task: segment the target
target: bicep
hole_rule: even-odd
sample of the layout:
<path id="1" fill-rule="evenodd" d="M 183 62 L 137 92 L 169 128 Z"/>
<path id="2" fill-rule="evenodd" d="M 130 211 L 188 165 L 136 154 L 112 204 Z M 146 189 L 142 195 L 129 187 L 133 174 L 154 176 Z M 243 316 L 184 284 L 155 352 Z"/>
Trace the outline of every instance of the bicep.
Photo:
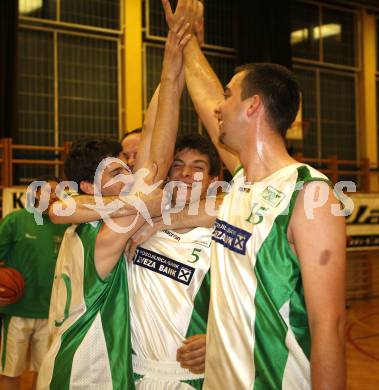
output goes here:
<path id="1" fill-rule="evenodd" d="M 326 203 L 322 206 L 314 209 L 314 214 L 312 219 L 306 209 L 312 205 L 306 205 L 304 199 L 304 192 L 309 188 L 312 192 L 313 185 L 308 185 L 299 195 L 290 224 L 296 253 L 299 259 L 309 320 L 311 324 L 323 320 L 332 320 L 342 314 L 344 310 L 345 288 L 345 245 L 346 241 L 345 222 L 343 217 L 332 215 L 331 206 L 338 202 L 330 190 Z"/>

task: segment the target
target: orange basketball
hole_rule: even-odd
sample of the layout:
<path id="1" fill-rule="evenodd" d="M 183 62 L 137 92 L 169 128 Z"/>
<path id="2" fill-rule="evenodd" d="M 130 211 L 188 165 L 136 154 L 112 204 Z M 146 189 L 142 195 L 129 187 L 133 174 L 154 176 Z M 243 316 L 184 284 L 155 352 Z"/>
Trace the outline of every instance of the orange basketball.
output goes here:
<path id="1" fill-rule="evenodd" d="M 15 303 L 20 300 L 23 295 L 25 285 L 24 280 L 22 276 L 16 269 L 7 267 L 0 267 L 0 298 L 6 298 L 10 299 L 11 303 Z"/>

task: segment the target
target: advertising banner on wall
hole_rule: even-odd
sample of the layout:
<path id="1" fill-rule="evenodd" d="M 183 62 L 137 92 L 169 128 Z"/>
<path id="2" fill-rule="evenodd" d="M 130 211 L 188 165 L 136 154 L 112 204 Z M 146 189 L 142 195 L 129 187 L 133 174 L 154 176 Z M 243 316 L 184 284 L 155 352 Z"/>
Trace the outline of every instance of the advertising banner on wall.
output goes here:
<path id="1" fill-rule="evenodd" d="M 17 186 L 13 187 L 3 189 L 2 202 L 2 216 L 4 217 L 13 211 L 24 208 L 26 203 L 26 193 L 27 187 L 21 186 Z"/>
<path id="2" fill-rule="evenodd" d="M 351 215 L 347 219 L 348 250 L 375 250 L 379 249 L 379 194 L 349 194 L 349 197 L 354 201 L 354 209 Z"/>

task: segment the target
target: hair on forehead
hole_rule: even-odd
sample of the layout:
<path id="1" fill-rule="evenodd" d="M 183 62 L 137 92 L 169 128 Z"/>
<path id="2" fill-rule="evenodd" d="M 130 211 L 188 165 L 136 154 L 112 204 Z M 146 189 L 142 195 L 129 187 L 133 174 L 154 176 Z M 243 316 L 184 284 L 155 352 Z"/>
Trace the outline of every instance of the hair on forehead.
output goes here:
<path id="1" fill-rule="evenodd" d="M 192 133 L 190 134 L 186 134 L 178 137 L 176 144 L 174 153 L 177 153 L 187 149 L 196 151 L 200 154 L 207 156 L 209 160 L 209 174 L 213 177 L 217 176 L 221 169 L 221 163 L 219 158 L 218 153 L 213 144 L 208 138 L 197 133 Z"/>
<path id="2" fill-rule="evenodd" d="M 244 100 L 256 94 L 260 95 L 266 110 L 267 118 L 274 129 L 276 129 L 284 138 L 288 128 L 289 128 L 295 119 L 299 108 L 300 100 L 300 90 L 292 72 L 283 66 L 278 64 L 266 63 L 251 63 L 236 68 L 236 73 L 245 72 L 241 81 L 241 99 Z"/>

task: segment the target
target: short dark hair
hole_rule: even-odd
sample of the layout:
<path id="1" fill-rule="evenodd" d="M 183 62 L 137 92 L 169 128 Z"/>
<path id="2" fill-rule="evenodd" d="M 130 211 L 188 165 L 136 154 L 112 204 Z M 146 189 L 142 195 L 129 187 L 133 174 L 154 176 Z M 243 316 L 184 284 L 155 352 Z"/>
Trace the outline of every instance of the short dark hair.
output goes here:
<path id="1" fill-rule="evenodd" d="M 121 146 L 118 140 L 97 138 L 84 138 L 73 143 L 64 164 L 64 172 L 68 179 L 74 181 L 79 185 L 81 181 L 86 181 L 93 183 L 97 167 L 104 158 L 109 157 L 118 157 L 121 150 Z"/>
<path id="2" fill-rule="evenodd" d="M 220 173 L 221 165 L 220 159 L 217 151 L 210 139 L 197 133 L 192 133 L 178 137 L 175 147 L 174 154 L 186 149 L 194 150 L 204 155 L 208 156 L 210 165 L 209 170 L 210 176 L 215 177 Z"/>
<path id="3" fill-rule="evenodd" d="M 50 182 L 55 182 L 60 183 L 61 181 L 61 179 L 53 175 L 46 174 L 48 175 L 43 175 L 38 177 L 35 181 Z"/>
<path id="4" fill-rule="evenodd" d="M 293 73 L 283 66 L 277 64 L 265 63 L 254 63 L 241 66 L 236 69 L 237 73 L 245 70 L 246 73 L 241 83 L 242 92 L 241 93 L 241 99 L 244 100 L 256 94 L 261 96 L 267 113 L 269 122 L 284 138 L 288 129 L 295 119 L 299 108 L 300 98 L 299 87 L 293 75 Z"/>
<path id="5" fill-rule="evenodd" d="M 125 139 L 129 136 L 133 134 L 141 134 L 142 132 L 142 128 L 137 128 L 129 132 L 125 132 L 123 136 L 122 137 L 120 142 L 124 141 L 124 139 Z"/>

